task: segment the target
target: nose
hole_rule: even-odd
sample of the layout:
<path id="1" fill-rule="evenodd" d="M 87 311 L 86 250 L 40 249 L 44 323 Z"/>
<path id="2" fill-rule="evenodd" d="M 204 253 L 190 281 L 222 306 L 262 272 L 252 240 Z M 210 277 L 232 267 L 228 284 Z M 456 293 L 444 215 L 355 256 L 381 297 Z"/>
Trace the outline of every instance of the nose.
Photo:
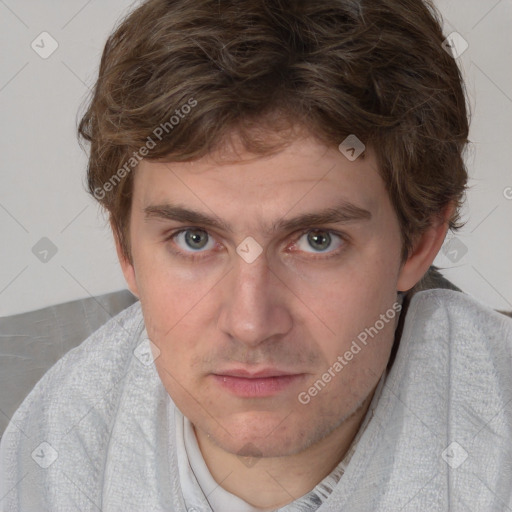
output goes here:
<path id="1" fill-rule="evenodd" d="M 218 328 L 233 339 L 248 346 L 256 346 L 272 338 L 278 338 L 291 330 L 292 324 L 292 318 L 287 305 L 291 293 L 282 282 L 268 266 L 263 253 L 253 263 L 248 263 L 238 256 L 235 260 L 234 267 L 222 282 L 223 290 L 218 320 Z"/>

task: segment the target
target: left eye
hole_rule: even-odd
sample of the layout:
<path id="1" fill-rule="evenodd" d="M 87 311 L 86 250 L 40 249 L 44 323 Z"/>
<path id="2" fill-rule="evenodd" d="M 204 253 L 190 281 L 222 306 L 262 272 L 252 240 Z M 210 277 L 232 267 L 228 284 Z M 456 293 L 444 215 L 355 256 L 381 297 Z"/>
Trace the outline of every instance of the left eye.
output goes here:
<path id="1" fill-rule="evenodd" d="M 312 230 L 303 234 L 294 245 L 301 251 L 308 252 L 308 248 L 313 248 L 315 252 L 330 252 L 329 249 L 334 250 L 339 248 L 343 244 L 343 239 L 337 234 L 322 230 Z M 333 238 L 334 237 L 339 240 L 336 245 L 332 248 Z"/>

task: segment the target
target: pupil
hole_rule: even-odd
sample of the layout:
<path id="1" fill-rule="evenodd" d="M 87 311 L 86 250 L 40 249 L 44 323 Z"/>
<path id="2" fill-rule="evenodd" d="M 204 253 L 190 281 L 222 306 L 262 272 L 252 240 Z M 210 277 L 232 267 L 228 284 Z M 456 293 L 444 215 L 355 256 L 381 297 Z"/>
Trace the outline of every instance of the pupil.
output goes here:
<path id="1" fill-rule="evenodd" d="M 195 249 L 199 249 L 203 248 L 206 244 L 206 238 L 204 237 L 201 243 L 201 235 L 206 232 L 199 230 L 194 231 L 190 230 L 185 233 L 185 239 L 187 244 L 191 247 Z"/>
<path id="2" fill-rule="evenodd" d="M 308 235 L 308 240 L 313 247 L 319 250 L 324 250 L 328 248 L 330 244 L 330 234 L 323 232 L 313 232 Z"/>

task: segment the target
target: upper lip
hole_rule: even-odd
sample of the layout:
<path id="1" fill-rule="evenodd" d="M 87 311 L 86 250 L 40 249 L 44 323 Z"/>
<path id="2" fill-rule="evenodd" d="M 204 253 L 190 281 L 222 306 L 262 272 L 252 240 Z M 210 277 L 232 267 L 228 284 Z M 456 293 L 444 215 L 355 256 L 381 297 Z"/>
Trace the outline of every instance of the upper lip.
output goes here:
<path id="1" fill-rule="evenodd" d="M 217 375 L 237 377 L 246 378 L 259 378 L 288 376 L 295 375 L 299 374 L 296 372 L 290 372 L 281 370 L 274 368 L 268 368 L 262 369 L 258 371 L 249 371 L 245 369 L 240 368 L 238 369 L 225 370 L 214 373 Z"/>

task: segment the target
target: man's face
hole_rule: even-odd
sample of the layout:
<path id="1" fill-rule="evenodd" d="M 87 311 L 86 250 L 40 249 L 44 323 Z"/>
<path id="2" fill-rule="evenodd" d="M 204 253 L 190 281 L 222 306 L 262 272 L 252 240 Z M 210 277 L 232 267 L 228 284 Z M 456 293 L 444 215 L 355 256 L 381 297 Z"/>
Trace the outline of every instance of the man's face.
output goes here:
<path id="1" fill-rule="evenodd" d="M 162 382 L 179 409 L 218 446 L 231 453 L 259 452 L 264 456 L 279 456 L 300 452 L 336 430 L 373 391 L 389 359 L 396 321 L 392 315 L 400 269 L 401 240 L 398 222 L 371 151 L 351 162 L 335 148 L 327 148 L 312 138 L 299 139 L 274 156 L 259 158 L 241 154 L 242 161 L 227 164 L 207 158 L 191 163 L 159 163 L 143 161 L 136 172 L 130 226 L 133 267 L 128 266 L 132 288 L 140 298 L 148 335 L 161 352 L 155 362 Z M 338 218 L 314 219 L 313 215 L 331 213 L 341 208 Z M 184 215 L 184 210 L 196 211 L 205 217 L 200 219 Z M 218 225 L 207 224 L 206 217 L 216 219 Z M 258 379 L 253 374 L 266 370 Z M 299 217 L 303 220 L 293 223 L 288 222 Z"/>

